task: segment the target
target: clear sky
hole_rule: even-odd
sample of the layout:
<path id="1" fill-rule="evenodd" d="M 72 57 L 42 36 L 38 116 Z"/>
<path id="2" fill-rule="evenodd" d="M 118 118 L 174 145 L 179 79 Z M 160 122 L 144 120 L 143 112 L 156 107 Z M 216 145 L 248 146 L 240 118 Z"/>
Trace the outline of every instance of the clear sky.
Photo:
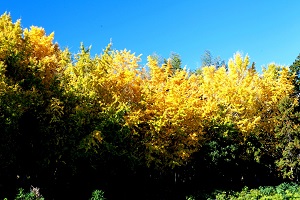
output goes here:
<path id="1" fill-rule="evenodd" d="M 273 62 L 283 65 L 291 65 L 300 52 L 300 0 L 150 0 L 146 1 L 140 0 L 87 0 L 83 1 L 55 0 L 50 1 L 36 0 L 25 1 L 15 0 L 1 0 L 0 7 L 0 13 L 9 12 L 14 20 L 21 19 L 23 28 L 27 28 L 32 25 L 44 27 L 47 33 L 55 32 L 55 41 L 59 43 L 61 48 L 67 47 L 74 53 L 78 52 L 81 41 L 87 46 L 92 45 L 92 55 L 99 54 L 112 39 L 114 49 L 121 50 L 125 48 L 137 54 L 143 54 L 141 63 L 146 63 L 146 57 L 155 53 L 167 58 L 172 51 L 180 54 L 184 65 L 194 71 L 201 63 L 201 56 L 208 49 L 215 57 L 219 56 L 226 61 L 233 56 L 235 52 L 239 51 L 250 56 L 251 62 L 256 62 L 256 67 L 260 71 L 261 67 Z"/>

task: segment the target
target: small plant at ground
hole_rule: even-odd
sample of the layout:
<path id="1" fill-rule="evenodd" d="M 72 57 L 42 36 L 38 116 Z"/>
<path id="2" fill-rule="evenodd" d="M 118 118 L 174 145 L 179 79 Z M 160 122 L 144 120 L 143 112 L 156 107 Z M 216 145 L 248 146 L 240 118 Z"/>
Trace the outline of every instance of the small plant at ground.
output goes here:
<path id="1" fill-rule="evenodd" d="M 90 200 L 105 200 L 104 195 L 104 191 L 100 190 L 95 190 L 92 194 L 92 196 Z"/>
<path id="2" fill-rule="evenodd" d="M 196 199 L 192 196 L 188 196 L 187 195 L 186 200 L 194 200 Z"/>
<path id="3" fill-rule="evenodd" d="M 23 188 L 20 188 L 18 193 L 15 199 L 16 200 L 44 200 L 44 199 L 40 193 L 39 190 L 39 188 L 31 186 L 30 191 L 31 192 L 25 192 Z"/>

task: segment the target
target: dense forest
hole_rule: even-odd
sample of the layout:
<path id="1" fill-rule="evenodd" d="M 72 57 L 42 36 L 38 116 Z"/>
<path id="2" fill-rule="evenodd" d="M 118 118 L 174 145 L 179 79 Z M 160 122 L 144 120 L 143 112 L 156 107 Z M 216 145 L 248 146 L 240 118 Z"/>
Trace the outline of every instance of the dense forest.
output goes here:
<path id="1" fill-rule="evenodd" d="M 0 199 L 6 198 L 13 199 L 19 188 L 29 189 L 36 186 L 45 199 L 88 199 L 94 190 L 103 190 L 107 199 L 184 199 L 191 195 L 198 199 L 205 199 L 214 190 L 238 190 L 244 187 L 272 186 L 285 182 L 297 182 L 300 174 L 299 77 L 300 57 L 296 59 L 293 65 L 288 67 L 270 64 L 259 73 L 255 70 L 255 64 L 250 62 L 249 57 L 236 53 L 227 64 L 204 66 L 194 72 L 181 67 L 180 57 L 176 55 L 162 62 L 155 56 L 149 56 L 146 66 L 140 64 L 141 58 L 127 50 L 114 50 L 110 42 L 99 55 L 91 56 L 90 49 L 81 44 L 78 54 L 71 54 L 68 49 L 61 49 L 58 44 L 53 42 L 55 34 L 46 35 L 45 30 L 38 27 L 22 28 L 20 21 L 13 22 L 10 15 L 5 13 L 0 18 Z"/>

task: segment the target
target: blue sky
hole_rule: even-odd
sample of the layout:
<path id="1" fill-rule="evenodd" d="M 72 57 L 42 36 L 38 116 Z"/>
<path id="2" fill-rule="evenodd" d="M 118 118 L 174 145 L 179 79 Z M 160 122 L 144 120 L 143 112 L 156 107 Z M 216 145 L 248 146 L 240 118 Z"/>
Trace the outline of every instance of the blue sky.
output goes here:
<path id="1" fill-rule="evenodd" d="M 283 65 L 291 65 L 300 52 L 300 0 L 184 0 L 151 0 L 147 1 L 137 0 L 100 0 L 70 1 L 66 0 L 38 1 L 1 0 L 0 9 L 1 14 L 6 11 L 10 13 L 14 21 L 20 18 L 24 29 L 32 25 L 44 27 L 47 33 L 55 32 L 55 41 L 59 43 L 61 48 L 67 47 L 74 53 L 78 52 L 81 41 L 87 46 L 92 45 L 92 55 L 99 54 L 112 39 L 114 49 L 121 50 L 125 48 L 137 54 L 143 54 L 141 63 L 146 63 L 146 57 L 155 53 L 167 58 L 172 51 L 180 54 L 184 65 L 193 70 L 201 65 L 201 56 L 208 49 L 215 57 L 219 56 L 226 61 L 233 56 L 235 52 L 239 51 L 250 56 L 251 62 L 256 62 L 256 67 L 260 71 L 261 67 L 273 62 Z"/>

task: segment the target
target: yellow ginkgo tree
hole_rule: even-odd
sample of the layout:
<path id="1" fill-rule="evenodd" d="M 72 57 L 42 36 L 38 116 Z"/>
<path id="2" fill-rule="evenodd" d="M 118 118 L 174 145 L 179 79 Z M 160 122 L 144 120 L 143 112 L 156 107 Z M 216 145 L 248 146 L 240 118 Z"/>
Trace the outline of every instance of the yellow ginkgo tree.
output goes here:
<path id="1" fill-rule="evenodd" d="M 221 124 L 232 123 L 242 139 L 238 142 L 245 142 L 250 135 L 274 134 L 274 126 L 277 122 L 275 116 L 279 114 L 277 105 L 283 97 L 291 95 L 293 91 L 292 76 L 288 73 L 288 69 L 272 64 L 260 74 L 251 66 L 248 55 L 243 58 L 239 52 L 228 62 L 228 68 L 211 66 L 203 67 L 200 74 L 194 74 L 185 69 L 174 68 L 171 61 L 166 62 L 161 66 L 150 56 L 146 67 L 142 67 L 139 63 L 142 58 L 125 49 L 120 51 L 111 49 L 111 43 L 101 54 L 91 58 L 90 51 L 82 45 L 79 53 L 75 55 L 72 62 L 69 50 L 60 50 L 58 44 L 53 43 L 54 34 L 46 35 L 45 30 L 34 26 L 29 29 L 22 29 L 19 21 L 12 23 L 9 14 L 3 14 L 0 21 L 0 56 L 1 76 L 0 89 L 5 91 L 8 86 L 25 90 L 39 98 L 41 92 L 48 95 L 42 98 L 47 99 L 47 112 L 53 114 L 52 122 L 58 122 L 67 111 L 78 117 L 77 123 L 92 136 L 94 142 L 104 143 L 109 134 L 114 135 L 114 131 L 104 134 L 107 130 L 103 116 L 115 121 L 121 128 L 117 129 L 129 140 L 139 144 L 139 154 L 143 156 L 148 164 L 155 164 L 159 166 L 176 166 L 185 163 L 210 137 L 209 127 L 214 120 Z M 62 92 L 61 96 L 55 96 L 53 87 Z M 61 97 L 66 95 L 71 99 L 65 99 Z M 131 149 L 130 143 L 126 148 Z M 73 97 L 72 106 L 69 105 Z"/>
<path id="2" fill-rule="evenodd" d="M 252 134 L 273 134 L 273 127 L 276 122 L 275 117 L 278 113 L 277 105 L 281 98 L 292 94 L 293 86 L 287 68 L 271 65 L 260 75 L 253 67 L 249 67 L 249 56 L 244 58 L 238 53 L 228 62 L 228 70 L 224 67 L 216 68 L 212 66 L 203 67 L 201 75 L 191 74 L 185 69 L 173 71 L 170 61 L 160 67 L 155 59 L 148 57 L 148 70 L 139 66 L 140 57 L 133 54 L 126 50 L 122 51 L 109 50 L 110 45 L 102 55 L 92 58 L 82 50 L 75 65 L 71 65 L 66 69 L 65 74 L 69 81 L 66 87 L 89 99 L 89 104 L 93 103 L 91 113 L 106 112 L 110 110 L 122 111 L 123 125 L 130 130 L 128 137 L 144 146 L 143 154 L 148 164 L 154 163 L 159 166 L 175 166 L 180 165 L 187 161 L 193 153 L 199 150 L 205 140 L 210 137 L 210 133 L 206 131 L 212 120 L 217 120 L 220 124 L 232 123 L 240 133 L 241 142 L 247 141 L 247 137 Z"/>

